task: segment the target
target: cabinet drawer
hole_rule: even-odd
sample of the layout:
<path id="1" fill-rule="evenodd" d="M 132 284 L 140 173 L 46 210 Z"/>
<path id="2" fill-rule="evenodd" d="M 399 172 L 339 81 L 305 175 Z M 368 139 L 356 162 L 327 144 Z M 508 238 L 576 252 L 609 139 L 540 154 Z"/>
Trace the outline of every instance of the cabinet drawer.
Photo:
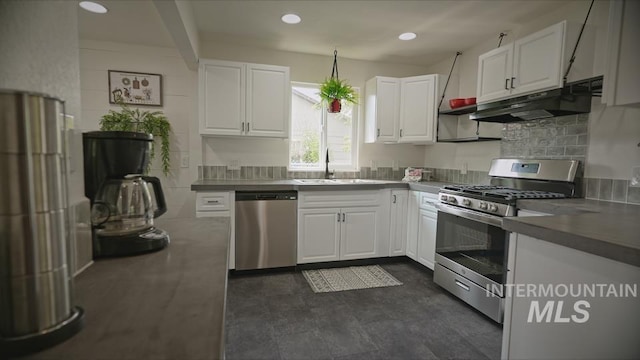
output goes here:
<path id="1" fill-rule="evenodd" d="M 361 190 L 357 191 L 321 191 L 299 192 L 299 199 L 298 208 L 315 208 L 338 207 L 372 206 L 379 206 L 381 203 L 381 191 L 377 190 Z"/>
<path id="2" fill-rule="evenodd" d="M 430 193 L 422 192 L 420 195 L 420 202 L 419 206 L 421 209 L 428 210 L 435 212 L 437 211 L 436 206 L 439 200 L 438 201 L 438 196 L 439 195 Z"/>
<path id="3" fill-rule="evenodd" d="M 196 211 L 213 211 L 230 210 L 230 192 L 198 192 L 196 195 Z"/>

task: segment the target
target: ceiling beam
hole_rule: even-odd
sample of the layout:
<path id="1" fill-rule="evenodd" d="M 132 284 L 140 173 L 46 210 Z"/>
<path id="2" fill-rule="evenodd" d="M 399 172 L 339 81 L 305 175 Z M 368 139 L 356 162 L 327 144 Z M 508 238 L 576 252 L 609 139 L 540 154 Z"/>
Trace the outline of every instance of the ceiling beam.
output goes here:
<path id="1" fill-rule="evenodd" d="M 188 68 L 192 70 L 197 70 L 198 66 L 199 50 L 199 38 L 197 29 L 190 4 L 186 1 L 166 0 L 152 0 L 161 17 L 167 29 L 171 35 L 178 50 L 182 56 Z"/>

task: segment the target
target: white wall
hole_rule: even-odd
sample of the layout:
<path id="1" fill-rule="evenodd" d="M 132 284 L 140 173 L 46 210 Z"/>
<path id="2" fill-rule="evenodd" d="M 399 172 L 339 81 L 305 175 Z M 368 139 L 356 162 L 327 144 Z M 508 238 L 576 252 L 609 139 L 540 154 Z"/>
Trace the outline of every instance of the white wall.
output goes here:
<path id="1" fill-rule="evenodd" d="M 245 47 L 232 44 L 215 42 L 201 42 L 200 47 L 201 58 L 226 60 L 288 66 L 291 70 L 291 81 L 319 83 L 331 75 L 333 60 L 333 49 L 327 49 L 327 56 L 322 56 L 271 50 L 252 47 Z M 239 160 L 241 165 L 263 165 L 286 166 L 288 162 L 288 141 L 271 139 L 250 139 L 206 138 L 203 143 L 204 165 L 228 165 L 231 160 Z M 364 144 L 363 132 L 364 108 L 361 100 L 360 106 L 359 139 L 359 167 L 370 166 L 372 160 L 376 160 L 378 166 L 392 166 L 392 160 L 399 160 L 399 166 L 416 166 L 424 163 L 424 146 L 400 145 Z M 425 67 L 352 60 L 340 57 L 340 49 L 338 49 L 338 65 L 340 78 L 348 80 L 352 86 L 360 88 L 362 99 L 366 80 L 376 75 L 400 77 L 427 74 Z"/>
<path id="2" fill-rule="evenodd" d="M 168 205 L 168 211 L 163 217 L 193 217 L 195 207 L 194 198 L 189 185 L 197 179 L 197 167 L 201 162 L 201 149 L 199 136 L 197 132 L 197 124 L 191 119 L 197 119 L 195 98 L 197 78 L 197 73 L 188 69 L 177 49 L 97 41 L 82 40 L 80 44 L 80 76 L 81 82 L 83 130 L 99 130 L 99 118 L 111 109 L 118 111 L 120 106 L 108 104 L 108 70 L 118 70 L 138 72 L 157 73 L 163 75 L 163 107 L 139 107 L 143 110 L 155 111 L 160 110 L 164 112 L 172 126 L 171 148 L 171 174 L 165 177 L 160 170 L 159 155 L 159 145 L 152 166 L 151 175 L 160 177 Z M 189 155 L 189 168 L 180 168 L 182 155 Z"/>
<path id="3" fill-rule="evenodd" d="M 31 1 L 0 1 L 0 88 L 38 92 L 48 94 L 64 100 L 66 113 L 74 116 L 76 124 L 80 124 L 80 86 L 79 73 L 77 4 L 73 2 Z M 74 171 L 70 176 L 70 200 L 73 205 L 84 198 L 84 191 L 82 165 L 82 157 L 74 159 Z M 80 136 L 74 136 L 71 141 L 76 151 L 81 149 Z"/>
<path id="4" fill-rule="evenodd" d="M 636 108 L 606 108 L 600 104 L 599 99 L 595 99 L 589 122 L 589 148 L 586 161 L 586 177 L 629 179 L 632 166 L 640 166 L 640 152 L 637 145 L 640 140 L 640 111 Z M 500 155 L 500 142 L 489 142 L 487 143 L 441 144 L 425 147 L 425 166 L 440 168 L 460 168 L 467 162 L 470 170 L 487 170 L 491 159 Z M 479 55 L 496 47 L 498 43 L 497 33 L 496 37 L 463 52 L 456 65 L 451 91 L 447 91 L 447 98 L 475 96 L 477 80 L 477 60 Z M 512 29 L 504 39 L 503 45 L 565 19 L 575 24 L 582 24 L 589 6 L 589 1 L 578 1 L 559 8 L 555 11 L 524 24 L 516 29 Z M 606 64 L 606 45 L 609 5 L 609 1 L 596 1 L 588 21 L 589 29 L 595 33 L 595 47 L 592 76 L 603 75 Z M 458 136 L 468 136 L 475 133 L 475 122 L 462 120 L 458 129 Z M 453 57 L 428 68 L 429 72 L 445 74 L 449 71 Z M 500 125 L 481 124 L 481 135 L 499 135 Z M 577 56 L 576 65 L 581 56 L 580 47 Z M 570 75 L 569 80 L 575 80 Z"/>

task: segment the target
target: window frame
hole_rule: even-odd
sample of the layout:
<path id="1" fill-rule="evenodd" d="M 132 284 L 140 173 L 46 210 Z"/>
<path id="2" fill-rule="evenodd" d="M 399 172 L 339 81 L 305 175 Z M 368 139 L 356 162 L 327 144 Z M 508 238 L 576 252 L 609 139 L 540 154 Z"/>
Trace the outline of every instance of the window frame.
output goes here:
<path id="1" fill-rule="evenodd" d="M 320 145 L 320 163 L 318 167 L 298 167 L 291 164 L 291 145 L 289 142 L 288 151 L 288 156 L 287 165 L 288 171 L 307 172 L 325 171 L 325 156 L 327 148 L 327 133 L 328 114 L 325 104 L 321 107 Z M 330 158 L 329 169 L 332 171 L 358 171 L 358 165 L 359 142 L 358 135 L 359 113 L 360 113 L 359 104 L 353 104 L 351 132 L 351 165 L 332 164 Z M 316 83 L 302 82 L 291 81 L 291 96 L 293 96 L 293 87 L 303 87 L 320 89 L 321 84 Z M 293 133 L 293 116 L 290 116 L 289 133 L 289 141 L 291 141 Z M 357 87 L 352 87 L 359 96 L 361 90 Z M 293 115 L 293 101 L 291 101 L 291 112 Z"/>

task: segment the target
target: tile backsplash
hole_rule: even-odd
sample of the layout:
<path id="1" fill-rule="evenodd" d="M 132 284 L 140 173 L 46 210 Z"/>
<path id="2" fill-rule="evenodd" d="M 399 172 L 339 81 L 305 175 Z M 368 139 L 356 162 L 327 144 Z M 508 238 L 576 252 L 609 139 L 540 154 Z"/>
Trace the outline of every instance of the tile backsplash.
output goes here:
<path id="1" fill-rule="evenodd" d="M 243 166 L 238 170 L 230 170 L 225 166 L 198 166 L 199 179 L 220 180 L 271 180 L 294 179 L 311 179 L 324 177 L 324 171 L 288 171 L 286 166 Z M 431 181 L 458 183 L 489 183 L 488 173 L 483 171 L 469 171 L 465 174 L 461 174 L 460 169 L 447 169 L 425 168 L 424 169 L 431 172 Z M 358 178 L 367 179 L 390 180 L 400 181 L 404 176 L 405 168 L 399 168 L 396 170 L 390 167 L 378 167 L 375 171 L 368 167 L 363 167 L 358 171 L 335 171 L 335 178 L 353 179 Z"/>
<path id="2" fill-rule="evenodd" d="M 585 194 L 585 198 L 590 199 L 635 204 L 640 204 L 640 187 L 636 187 L 630 186 L 630 182 L 627 180 L 594 178 L 585 178 L 586 189 Z"/>

